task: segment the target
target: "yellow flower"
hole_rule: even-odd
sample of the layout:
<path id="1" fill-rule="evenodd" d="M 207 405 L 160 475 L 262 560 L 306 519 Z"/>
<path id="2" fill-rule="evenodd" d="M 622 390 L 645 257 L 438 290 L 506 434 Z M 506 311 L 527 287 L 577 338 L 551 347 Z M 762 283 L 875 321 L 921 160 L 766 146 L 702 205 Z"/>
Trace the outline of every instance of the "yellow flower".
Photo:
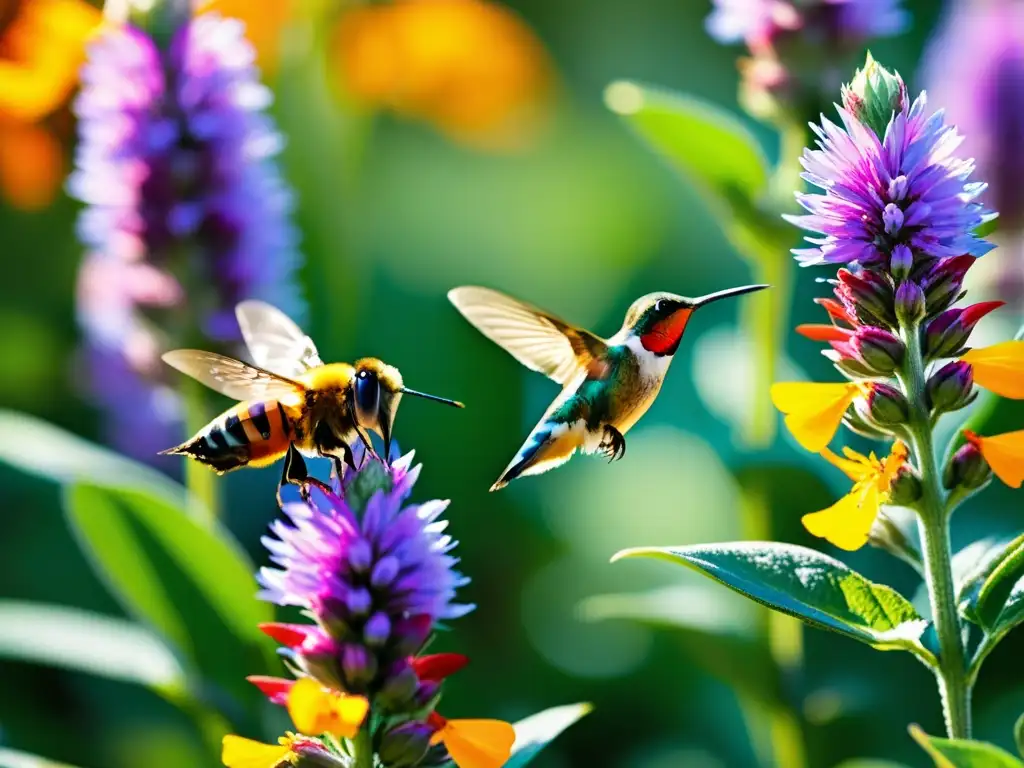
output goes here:
<path id="1" fill-rule="evenodd" d="M 443 743 L 451 758 L 458 768 L 501 768 L 509 759 L 515 739 L 515 731 L 509 723 L 503 721 L 478 719 L 448 720 L 433 712 L 427 721 L 436 728 L 431 744 Z"/>
<path id="2" fill-rule="evenodd" d="M 1008 341 L 988 347 L 970 350 L 960 358 L 972 366 L 975 383 L 1000 396 L 1012 399 L 1024 399 L 1024 341 Z"/>
<path id="3" fill-rule="evenodd" d="M 276 71 L 279 64 L 282 30 L 293 16 L 294 8 L 294 0 L 201 0 L 197 8 L 197 12 L 215 12 L 227 17 L 238 19 L 245 24 L 245 35 L 256 51 L 258 65 L 264 74 L 273 75 Z"/>
<path id="4" fill-rule="evenodd" d="M 995 475 L 1007 485 L 1013 488 L 1020 488 L 1024 482 L 1024 430 L 988 437 L 980 436 L 966 429 L 964 435 L 968 442 L 976 447 Z"/>
<path id="5" fill-rule="evenodd" d="M 456 139 L 492 147 L 517 145 L 530 138 L 549 92 L 550 68 L 546 53 L 532 31 L 506 7 L 488 0 L 396 0 L 392 2 L 367 5 L 344 12 L 339 22 L 332 48 L 335 58 L 332 65 L 348 93 L 357 100 L 429 122 Z"/>
<path id="6" fill-rule="evenodd" d="M 770 392 L 772 401 L 776 408 L 787 416 L 784 423 L 803 448 L 815 453 L 823 451 L 835 435 L 847 410 L 860 392 L 862 385 L 854 382 L 836 383 L 791 382 L 774 384 Z"/>
<path id="7" fill-rule="evenodd" d="M 310 678 L 301 678 L 290 688 L 286 704 L 294 724 L 302 733 L 319 735 L 327 733 L 340 738 L 352 738 L 357 734 L 368 713 L 369 703 L 366 698 L 326 689 Z M 278 745 L 270 745 L 232 735 L 225 736 L 223 740 L 222 762 L 229 768 L 274 768 L 287 762 L 293 762 L 299 749 L 324 749 L 318 740 L 292 734 L 280 738 Z"/>
<path id="8" fill-rule="evenodd" d="M 100 11 L 82 0 L 14 0 L 0 19 L 0 189 L 12 205 L 29 210 L 43 208 L 53 201 L 64 173 L 63 150 L 58 139 L 40 123 L 66 103 L 77 82 L 77 73 L 83 59 L 86 42 L 101 21 Z"/>
<path id="9" fill-rule="evenodd" d="M 873 452 L 866 457 L 848 448 L 843 449 L 845 458 L 839 457 L 827 449 L 821 452 L 823 456 L 847 475 L 855 483 L 849 493 L 828 509 L 806 515 L 801 520 L 811 534 L 825 539 L 840 548 L 851 551 L 861 548 L 868 540 L 869 534 L 882 504 L 887 502 L 892 485 L 906 461 L 908 454 L 906 446 L 897 440 L 886 460 L 879 460 Z"/>

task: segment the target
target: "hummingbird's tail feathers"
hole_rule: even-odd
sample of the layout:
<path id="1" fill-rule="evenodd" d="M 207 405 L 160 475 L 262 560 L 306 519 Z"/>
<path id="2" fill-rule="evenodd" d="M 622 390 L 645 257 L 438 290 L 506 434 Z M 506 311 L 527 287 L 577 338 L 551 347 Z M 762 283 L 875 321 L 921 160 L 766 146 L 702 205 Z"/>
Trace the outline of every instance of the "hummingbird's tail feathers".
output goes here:
<path id="1" fill-rule="evenodd" d="M 490 489 L 492 492 L 499 490 L 518 477 L 541 474 L 568 461 L 577 450 L 582 447 L 585 433 L 584 422 L 562 423 L 542 423 L 530 435 L 513 460 Z"/>

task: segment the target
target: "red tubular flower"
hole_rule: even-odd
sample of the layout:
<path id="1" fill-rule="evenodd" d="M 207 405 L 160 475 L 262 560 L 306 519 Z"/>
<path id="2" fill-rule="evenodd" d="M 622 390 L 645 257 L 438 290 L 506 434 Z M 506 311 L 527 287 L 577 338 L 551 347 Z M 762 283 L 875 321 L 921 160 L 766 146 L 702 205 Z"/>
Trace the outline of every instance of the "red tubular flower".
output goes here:
<path id="1" fill-rule="evenodd" d="M 295 684 L 295 680 L 266 676 L 260 676 L 255 675 L 246 677 L 246 680 L 256 686 L 268 699 L 271 703 L 284 706 L 287 703 L 288 695 Z"/>
<path id="2" fill-rule="evenodd" d="M 444 653 L 442 654 L 426 655 L 410 659 L 410 663 L 419 680 L 425 682 L 439 682 L 465 667 L 469 662 L 469 658 L 460 654 Z"/>

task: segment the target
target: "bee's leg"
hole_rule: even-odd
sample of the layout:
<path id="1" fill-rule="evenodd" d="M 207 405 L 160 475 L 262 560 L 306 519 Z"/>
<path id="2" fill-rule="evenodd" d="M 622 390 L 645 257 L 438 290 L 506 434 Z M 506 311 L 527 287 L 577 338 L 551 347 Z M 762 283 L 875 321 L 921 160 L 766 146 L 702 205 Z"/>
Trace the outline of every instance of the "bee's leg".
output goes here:
<path id="1" fill-rule="evenodd" d="M 308 496 L 304 484 L 308 477 L 308 473 L 304 459 L 296 448 L 294 444 L 290 444 L 284 460 L 282 477 L 277 490 L 277 498 L 279 506 L 283 506 L 281 491 L 286 484 L 294 484 L 298 486 L 303 499 L 307 500 Z"/>
<path id="2" fill-rule="evenodd" d="M 333 452 L 329 455 L 325 455 L 326 458 L 330 458 L 333 464 L 335 473 L 339 481 L 343 479 L 345 472 L 345 467 L 348 466 L 353 470 L 357 469 L 351 447 L 346 442 L 342 442 L 335 450 L 341 450 L 344 456 L 338 456 L 336 452 Z"/>
<path id="3" fill-rule="evenodd" d="M 604 431 L 602 440 L 599 444 L 598 449 L 610 462 L 620 459 L 625 455 L 625 438 L 615 427 L 608 425 L 604 425 Z"/>
<path id="4" fill-rule="evenodd" d="M 358 425 L 354 425 L 355 431 L 365 446 L 366 452 L 373 458 L 379 461 L 384 461 L 377 453 L 374 448 L 371 440 L 369 436 L 362 427 Z"/>

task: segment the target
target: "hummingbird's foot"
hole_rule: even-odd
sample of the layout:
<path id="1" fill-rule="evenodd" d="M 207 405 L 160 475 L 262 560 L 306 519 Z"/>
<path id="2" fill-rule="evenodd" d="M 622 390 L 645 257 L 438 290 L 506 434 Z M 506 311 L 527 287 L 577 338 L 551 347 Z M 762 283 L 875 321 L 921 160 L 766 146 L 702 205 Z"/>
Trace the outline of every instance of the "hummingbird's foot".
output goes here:
<path id="1" fill-rule="evenodd" d="M 598 447 L 599 452 L 611 462 L 622 458 L 625 453 L 625 438 L 617 429 L 609 425 L 604 425 L 604 431 L 603 438 Z"/>

